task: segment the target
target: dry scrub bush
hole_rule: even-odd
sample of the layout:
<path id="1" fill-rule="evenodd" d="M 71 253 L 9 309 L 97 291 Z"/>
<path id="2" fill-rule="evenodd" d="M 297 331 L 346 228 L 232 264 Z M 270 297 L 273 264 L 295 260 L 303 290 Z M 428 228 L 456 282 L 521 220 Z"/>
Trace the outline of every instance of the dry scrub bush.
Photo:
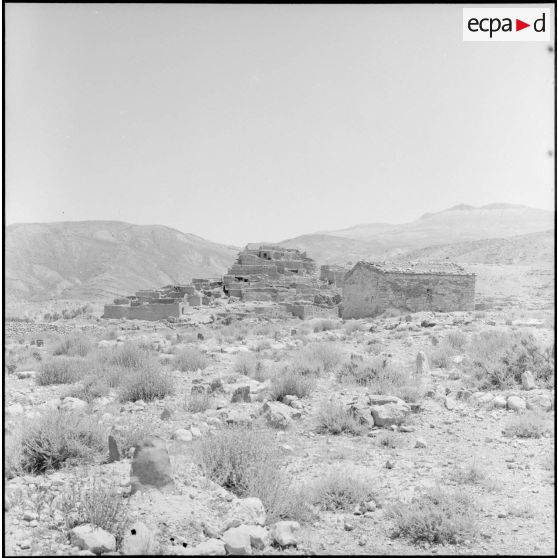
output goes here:
<path id="1" fill-rule="evenodd" d="M 92 344 L 90 339 L 84 335 L 80 334 L 72 334 L 64 337 L 53 349 L 52 354 L 55 356 L 63 355 L 85 357 L 92 349 Z"/>
<path id="2" fill-rule="evenodd" d="M 56 500 L 55 507 L 65 515 L 67 529 L 71 529 L 78 525 L 85 524 L 90 524 L 110 532 L 117 538 L 117 542 L 122 538 L 123 532 L 129 521 L 127 500 L 124 499 L 117 481 L 113 480 L 106 481 L 91 476 L 83 479 L 75 478 L 65 486 L 60 495 Z"/>
<path id="3" fill-rule="evenodd" d="M 516 436 L 520 438 L 539 438 L 552 431 L 552 426 L 551 419 L 544 416 L 537 412 L 532 411 L 528 411 L 523 414 L 515 415 L 508 420 L 503 430 L 504 435 L 508 437 Z"/>
<path id="4" fill-rule="evenodd" d="M 521 374 L 528 369 L 533 373 L 537 381 L 549 387 L 554 385 L 554 368 L 555 364 L 554 345 L 547 347 L 541 347 L 531 333 L 523 331 L 513 332 L 502 330 L 482 332 L 472 337 L 468 345 L 468 351 L 469 358 L 466 364 L 467 371 L 470 373 L 471 381 L 478 389 L 505 389 L 512 388 L 521 382 Z"/>
<path id="5" fill-rule="evenodd" d="M 285 395 L 295 395 L 299 398 L 307 397 L 315 388 L 316 384 L 315 376 L 302 374 L 299 369 L 286 366 L 272 380 L 270 394 L 272 400 L 281 401 Z"/>
<path id="6" fill-rule="evenodd" d="M 19 438 L 21 446 L 19 467 L 25 472 L 34 474 L 43 473 L 49 470 L 58 469 L 69 462 L 81 462 L 93 459 L 102 454 L 105 448 L 103 432 L 94 417 L 68 412 L 61 412 L 56 410 L 45 413 L 23 424 L 21 434 Z"/>
<path id="7" fill-rule="evenodd" d="M 324 331 L 328 331 L 340 328 L 340 324 L 337 320 L 329 319 L 318 319 L 311 322 L 313 329 L 315 333 Z"/>
<path id="8" fill-rule="evenodd" d="M 80 357 L 58 356 L 45 361 L 41 365 L 38 373 L 36 377 L 36 381 L 38 385 L 48 385 L 73 383 L 78 381 L 83 378 L 87 371 L 86 361 Z"/>
<path id="9" fill-rule="evenodd" d="M 105 360 L 108 364 L 119 367 L 129 369 L 138 369 L 147 365 L 152 358 L 150 351 L 142 344 L 135 342 L 128 341 L 121 345 L 113 348 L 106 355 L 100 354 L 101 361 Z"/>
<path id="10" fill-rule="evenodd" d="M 355 320 L 350 320 L 343 325 L 343 328 L 346 334 L 349 335 L 355 332 L 363 331 L 365 328 L 363 323 L 359 321 Z"/>
<path id="11" fill-rule="evenodd" d="M 279 519 L 288 519 L 305 520 L 308 513 L 298 492 L 293 489 L 284 470 L 285 459 L 277 445 L 275 434 L 267 429 L 250 428 L 234 426 L 225 428 L 212 435 L 196 441 L 194 448 L 194 459 L 206 477 L 232 492 L 239 497 L 259 497 L 267 511 L 267 521 L 271 523 Z"/>
<path id="12" fill-rule="evenodd" d="M 410 371 L 396 365 L 388 358 L 378 356 L 367 359 L 352 356 L 350 361 L 342 366 L 337 375 L 338 382 L 367 386 L 371 393 L 383 395 L 393 395 L 409 402 L 416 402 L 422 398 L 424 391 L 421 379 Z"/>
<path id="13" fill-rule="evenodd" d="M 209 394 L 205 392 L 192 392 L 185 402 L 185 410 L 191 413 L 198 413 L 203 412 L 213 407 L 213 397 Z"/>
<path id="14" fill-rule="evenodd" d="M 245 324 L 240 323 L 236 322 L 231 322 L 233 323 L 226 324 L 217 329 L 215 334 L 216 338 L 221 345 L 225 342 L 242 341 L 251 333 L 249 327 Z"/>
<path id="15" fill-rule="evenodd" d="M 324 343 L 315 343 L 307 346 L 299 350 L 294 356 L 291 365 L 293 369 L 300 371 L 301 374 L 319 376 L 324 373 L 328 373 L 332 371 L 342 363 L 345 357 L 336 345 Z"/>
<path id="16" fill-rule="evenodd" d="M 401 503 L 392 507 L 389 514 L 395 523 L 395 527 L 392 536 L 406 538 L 414 543 L 425 542 L 432 544 L 459 544 L 467 540 L 475 538 L 477 532 L 476 515 L 472 499 L 469 495 L 461 491 L 451 492 L 438 487 L 429 493 L 416 497 L 409 503 Z"/>
<path id="17" fill-rule="evenodd" d="M 208 365 L 208 361 L 206 356 L 201 351 L 196 348 L 189 348 L 187 347 L 177 352 L 173 361 L 173 364 L 175 368 L 183 372 L 201 370 L 205 369 Z"/>
<path id="18" fill-rule="evenodd" d="M 102 397 L 107 396 L 109 392 L 109 386 L 105 378 L 93 375 L 86 377 L 78 384 L 72 387 L 66 394 L 66 396 L 74 397 L 86 401 L 90 403 L 96 399 Z"/>
<path id="19" fill-rule="evenodd" d="M 120 389 L 120 400 L 124 402 L 142 400 L 146 402 L 163 398 L 174 393 L 174 383 L 171 375 L 167 372 L 157 367 L 148 365 L 139 369 L 131 371 L 128 374 L 122 381 Z"/>
<path id="20" fill-rule="evenodd" d="M 337 435 L 343 433 L 352 434 L 357 436 L 364 435 L 366 431 L 365 425 L 361 424 L 350 411 L 348 407 L 342 403 L 337 401 L 331 401 L 327 402 L 323 402 L 320 407 L 317 414 L 317 431 L 321 433 Z"/>
<path id="21" fill-rule="evenodd" d="M 357 476 L 353 476 L 346 471 L 336 468 L 328 473 L 323 479 L 316 482 L 311 489 L 311 495 L 312 503 L 325 511 L 351 510 L 358 504 L 362 502 L 366 502 L 374 499 L 375 495 L 370 486 L 370 481 Z"/>
<path id="22" fill-rule="evenodd" d="M 233 367 L 234 373 L 245 375 L 259 381 L 264 381 L 269 375 L 264 364 L 257 356 L 252 353 L 246 352 L 242 352 L 237 355 Z"/>

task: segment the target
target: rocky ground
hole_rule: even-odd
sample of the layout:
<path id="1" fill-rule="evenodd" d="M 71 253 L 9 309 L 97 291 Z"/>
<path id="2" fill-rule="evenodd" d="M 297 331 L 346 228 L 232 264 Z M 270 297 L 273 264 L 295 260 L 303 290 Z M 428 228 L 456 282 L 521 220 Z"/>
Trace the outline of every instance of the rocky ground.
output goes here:
<path id="1" fill-rule="evenodd" d="M 6 449 L 23 421 L 36 420 L 49 409 L 91 415 L 102 427 L 108 442 L 104 458 L 67 464 L 39 475 L 12 470 L 5 483 L 5 549 L 7 555 L 175 554 L 534 554 L 553 554 L 555 546 L 554 389 L 531 378 L 505 389 L 477 389 L 466 377 L 467 354 L 452 354 L 443 368 L 436 366 L 433 350 L 453 331 L 471 336 L 483 331 L 529 331 L 542 346 L 554 341 L 551 319 L 496 311 L 443 314 L 423 313 L 360 321 L 304 322 L 277 314 L 269 305 L 235 303 L 189 315 L 188 323 L 180 324 L 75 319 L 52 324 L 6 323 Z M 195 459 L 196 446 L 232 424 L 265 425 L 285 459 L 285 472 L 300 493 L 308 492 L 333 471 L 363 480 L 375 496 L 331 511 L 309 501 L 310 519 L 271 521 L 259 499 L 239 497 L 204 476 Z M 120 401 L 117 388 L 89 402 L 68 396 L 69 384 L 37 385 L 37 374 L 62 334 L 79 331 L 94 341 L 96 351 L 108 351 L 129 341 L 143 341 L 173 377 L 175 393 L 152 401 Z M 243 375 L 238 369 L 239 354 L 253 354 L 266 370 L 279 371 L 300 349 L 317 344 L 333 347 L 346 359 L 383 357 L 420 380 L 421 399 L 405 402 L 392 394 L 379 395 L 369 386 L 340 381 L 336 368 L 324 371 L 308 398 L 287 397 L 281 402 L 268 402 L 272 376 L 256 378 Z M 450 545 L 394 537 L 393 507 L 440 488 L 467 492 L 474 504 L 475 529 L 471 536 Z M 80 506 L 66 504 L 80 487 L 92 492 L 107 482 L 125 505 L 127 524 L 117 534 L 86 525 L 69 525 L 68 517 Z M 325 433 L 317 427 L 320 409 L 335 402 L 358 410 L 368 422 L 360 435 Z M 208 359 L 206 368 L 184 372 L 172 368 L 175 353 L 186 347 L 195 347 Z M 517 437 L 506 430 L 512 420 L 535 413 L 544 426 L 538 437 Z M 110 462 L 108 436 L 127 429 L 137 433 L 134 448 L 118 448 L 117 460 Z M 188 405 L 193 393 L 212 392 L 210 408 L 195 413 Z M 143 444 L 143 439 L 157 437 L 156 445 Z"/>

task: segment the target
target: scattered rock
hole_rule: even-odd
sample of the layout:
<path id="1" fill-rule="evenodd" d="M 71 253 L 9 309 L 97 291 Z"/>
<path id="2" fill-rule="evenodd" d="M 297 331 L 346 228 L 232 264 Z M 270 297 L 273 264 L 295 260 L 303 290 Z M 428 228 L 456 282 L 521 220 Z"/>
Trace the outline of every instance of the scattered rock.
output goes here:
<path id="1" fill-rule="evenodd" d="M 299 531 L 300 527 L 299 523 L 294 521 L 279 521 L 272 526 L 270 534 L 273 542 L 282 547 L 295 546 L 298 544 L 297 532 Z"/>
<path id="2" fill-rule="evenodd" d="M 87 402 L 77 398 L 71 397 L 65 397 L 62 401 L 60 408 L 61 411 L 72 412 L 76 412 L 85 410 L 89 404 Z"/>
<path id="3" fill-rule="evenodd" d="M 269 401 L 263 404 L 262 411 L 264 416 L 270 425 L 276 428 L 286 429 L 292 423 L 291 414 L 291 408 L 283 403 Z"/>
<path id="4" fill-rule="evenodd" d="M 449 410 L 454 410 L 457 404 L 456 401 L 453 397 L 447 396 L 445 398 L 445 407 Z"/>
<path id="5" fill-rule="evenodd" d="M 530 371 L 526 371 L 522 373 L 521 377 L 522 385 L 525 390 L 529 390 L 536 389 L 537 385 L 536 387 L 535 381 L 533 375 Z"/>
<path id="6" fill-rule="evenodd" d="M 241 499 L 236 501 L 234 509 L 230 512 L 229 517 L 225 524 L 225 530 L 233 527 L 237 527 L 244 524 L 247 525 L 265 525 L 266 518 L 266 514 L 264 506 L 260 499 L 253 497 Z"/>
<path id="7" fill-rule="evenodd" d="M 169 420 L 172 416 L 172 415 L 171 411 L 167 408 L 165 408 L 162 412 L 160 416 L 160 419 L 164 421 L 167 420 Z"/>
<path id="8" fill-rule="evenodd" d="M 109 462 L 113 462 L 118 461 L 122 458 L 121 457 L 116 440 L 112 434 L 111 433 L 108 437 L 109 458 Z"/>
<path id="9" fill-rule="evenodd" d="M 427 445 L 426 441 L 422 438 L 417 438 L 414 448 L 426 448 L 427 446 Z"/>
<path id="10" fill-rule="evenodd" d="M 184 554 L 190 554 L 197 556 L 221 556 L 226 555 L 226 548 L 224 542 L 215 538 L 211 538 L 207 540 L 190 549 L 189 548 L 190 552 Z"/>
<path id="11" fill-rule="evenodd" d="M 171 436 L 171 439 L 175 441 L 184 443 L 191 442 L 193 438 L 192 432 L 189 430 L 182 428 L 174 431 Z"/>
<path id="12" fill-rule="evenodd" d="M 167 493 L 175 488 L 172 476 L 171 464 L 165 443 L 162 439 L 156 438 L 150 438 L 138 445 L 135 449 L 131 466 L 131 493 L 144 489 L 156 488 Z"/>
<path id="13" fill-rule="evenodd" d="M 527 409 L 532 410 L 539 410 L 548 411 L 552 409 L 552 402 L 551 398 L 547 395 L 543 394 L 532 394 L 534 395 L 529 395 L 526 401 L 526 405 Z"/>
<path id="14" fill-rule="evenodd" d="M 222 536 L 222 540 L 224 543 L 227 554 L 240 555 L 251 555 L 251 540 L 249 532 L 242 527 L 236 527 L 228 529 Z"/>
<path id="15" fill-rule="evenodd" d="M 516 411 L 520 411 L 525 410 L 526 406 L 526 404 L 525 400 L 520 397 L 511 395 L 507 399 L 507 405 L 508 409 Z"/>
<path id="16" fill-rule="evenodd" d="M 382 404 L 384 405 L 374 405 L 370 408 L 374 421 L 375 425 L 383 427 L 389 427 L 392 425 L 400 425 L 405 421 L 410 411 L 410 407 L 402 400 L 398 400 L 397 402 Z"/>
<path id="17" fill-rule="evenodd" d="M 492 401 L 492 404 L 494 408 L 505 408 L 507 404 L 506 399 L 502 396 L 498 395 L 500 396 L 495 396 Z"/>
<path id="18" fill-rule="evenodd" d="M 70 540 L 72 544 L 83 550 L 87 550 L 96 554 L 100 554 L 116 550 L 116 539 L 112 534 L 98 527 L 96 527 L 90 524 L 86 524 L 73 528 L 70 532 Z"/>

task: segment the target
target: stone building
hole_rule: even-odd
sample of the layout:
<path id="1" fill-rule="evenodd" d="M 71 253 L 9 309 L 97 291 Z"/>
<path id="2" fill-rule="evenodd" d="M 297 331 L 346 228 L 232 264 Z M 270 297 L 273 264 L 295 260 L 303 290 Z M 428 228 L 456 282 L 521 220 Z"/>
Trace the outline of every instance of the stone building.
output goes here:
<path id="1" fill-rule="evenodd" d="M 342 287 L 344 280 L 345 276 L 350 269 L 342 266 L 333 264 L 334 265 L 322 265 L 320 268 L 320 280 L 336 286 L 338 287 Z"/>
<path id="2" fill-rule="evenodd" d="M 465 272 L 463 268 L 453 263 L 439 262 L 427 263 L 411 262 L 403 264 L 375 263 L 360 261 L 345 276 L 343 287 L 342 318 L 356 318 L 373 317 L 390 308 L 407 312 L 432 311 L 444 312 L 474 310 L 475 284 L 475 274 Z"/>

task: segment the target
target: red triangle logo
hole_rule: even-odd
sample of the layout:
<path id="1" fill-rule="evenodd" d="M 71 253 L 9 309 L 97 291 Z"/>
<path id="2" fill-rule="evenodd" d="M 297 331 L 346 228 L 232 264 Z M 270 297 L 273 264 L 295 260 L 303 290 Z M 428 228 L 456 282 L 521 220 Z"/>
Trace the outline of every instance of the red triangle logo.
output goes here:
<path id="1" fill-rule="evenodd" d="M 516 31 L 519 31 L 526 28 L 530 26 L 530 24 L 526 23 L 523 21 L 519 19 L 516 19 Z"/>

